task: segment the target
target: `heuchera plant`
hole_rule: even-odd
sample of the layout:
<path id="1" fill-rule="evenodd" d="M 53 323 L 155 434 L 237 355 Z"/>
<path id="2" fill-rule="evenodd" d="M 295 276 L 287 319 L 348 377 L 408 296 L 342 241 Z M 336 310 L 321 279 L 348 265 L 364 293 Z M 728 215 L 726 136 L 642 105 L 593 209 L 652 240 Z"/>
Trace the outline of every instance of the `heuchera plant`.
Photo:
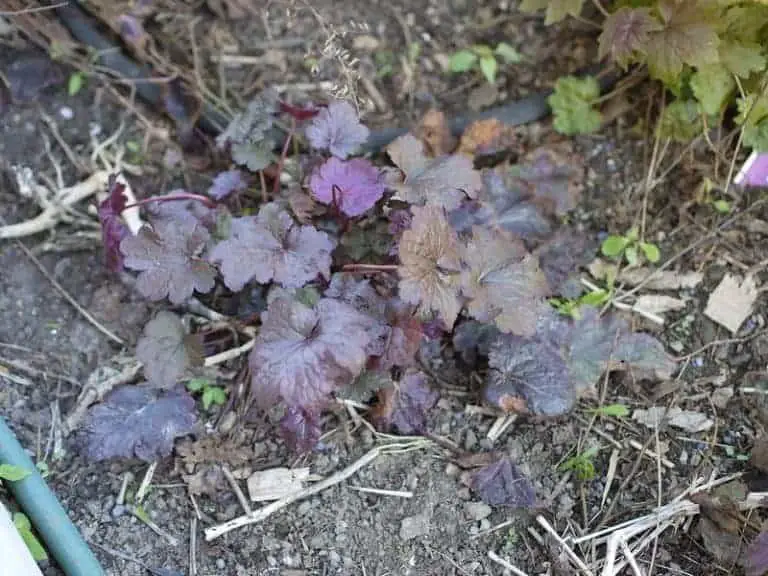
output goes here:
<path id="1" fill-rule="evenodd" d="M 527 154 L 519 166 L 475 169 L 472 158 L 458 153 L 429 158 L 421 141 L 409 133 L 389 144 L 386 153 L 391 165 L 383 167 L 355 154 L 370 134 L 351 104 L 337 101 L 322 109 L 297 109 L 267 95 L 252 103 L 220 137 L 219 146 L 232 151 L 234 167 L 218 175 L 205 195 L 179 191 L 138 201 L 147 223 L 133 236 L 118 218 L 128 205 L 116 178 L 99 210 L 108 265 L 138 274 L 136 287 L 147 299 L 181 305 L 194 295 L 216 307 L 206 294 L 249 294 L 266 288 L 266 304 L 253 324 L 256 335 L 248 358 L 251 392 L 257 406 L 266 411 L 281 406 L 284 437 L 296 449 L 311 449 L 320 437 L 321 416 L 336 397 L 367 386 L 376 396 L 370 420 L 382 430 L 411 434 L 427 431 L 426 414 L 439 395 L 416 359 L 425 341 L 453 337 L 454 348 L 466 362 L 489 358 L 484 398 L 502 410 L 552 416 L 567 414 L 580 394 L 592 388 L 607 369 L 635 369 L 667 375 L 676 367 L 659 342 L 645 334 L 633 334 L 624 320 L 589 310 L 573 319 L 557 315 L 547 299 L 574 289 L 570 278 L 594 253 L 595 243 L 558 219 L 575 205 L 581 192 L 579 158 L 559 146 L 544 147 Z M 171 452 L 173 437 L 190 433 L 195 417 L 194 403 L 180 382 L 186 372 L 202 365 L 206 351 L 199 334 L 191 333 L 175 313 L 165 310 L 150 320 L 135 350 L 144 367 L 145 384 L 118 390 L 91 411 L 85 430 L 86 452 L 94 458 L 126 457 L 154 458 Z M 310 150 L 297 165 L 310 167 L 300 178 L 301 190 L 282 191 L 278 182 L 268 199 L 248 184 L 267 180 L 263 172 L 253 179 L 248 172 L 278 165 L 268 176 L 277 182 L 287 155 L 267 161 L 273 147 L 268 131 L 279 113 L 305 134 Z M 474 488 L 494 502 L 514 506 L 534 504 L 533 488 L 510 460 L 500 460 L 474 474 Z M 375 253 L 376 261 L 354 261 L 349 254 Z M 379 246 L 375 251 L 353 250 L 356 242 Z"/>

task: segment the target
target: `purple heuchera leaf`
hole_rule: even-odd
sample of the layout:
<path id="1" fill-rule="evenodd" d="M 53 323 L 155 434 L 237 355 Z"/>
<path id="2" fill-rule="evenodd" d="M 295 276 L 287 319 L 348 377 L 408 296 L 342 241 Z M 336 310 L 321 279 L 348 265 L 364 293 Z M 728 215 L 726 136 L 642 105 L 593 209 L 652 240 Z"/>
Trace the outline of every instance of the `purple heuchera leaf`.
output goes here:
<path id="1" fill-rule="evenodd" d="M 334 204 L 346 215 L 352 217 L 360 216 L 373 207 L 384 194 L 385 186 L 376 167 L 368 160 L 361 158 L 356 158 L 346 161 L 331 157 L 314 172 L 310 180 L 310 187 L 313 197 L 320 202 L 326 204 Z"/>
<path id="2" fill-rule="evenodd" d="M 102 403 L 96 405 L 88 411 L 82 432 L 86 457 L 94 462 L 111 458 L 137 458 L 149 462 L 170 455 L 175 438 L 194 432 L 197 420 L 194 400 L 182 386 L 161 395 L 160 391 L 148 385 L 122 386 L 109 394 Z"/>
<path id="3" fill-rule="evenodd" d="M 201 225 L 209 231 L 216 225 L 216 211 L 210 208 L 201 202 L 196 200 L 175 200 L 173 201 L 152 203 L 146 206 L 153 222 L 159 220 L 174 220 L 183 225 L 189 227 L 193 227 L 196 225 Z M 177 189 L 167 193 L 170 195 L 187 192 L 182 189 Z"/>
<path id="4" fill-rule="evenodd" d="M 264 409 L 281 400 L 288 406 L 314 408 L 326 402 L 333 391 L 351 382 L 365 367 L 368 356 L 366 350 L 369 340 L 369 331 L 373 320 L 357 311 L 350 305 L 335 299 L 321 298 L 312 309 L 299 302 L 285 297 L 277 297 L 262 315 L 262 325 L 248 360 L 252 375 L 252 388 L 257 404 Z"/>
<path id="5" fill-rule="evenodd" d="M 234 291 L 240 291 L 251 279 L 263 284 L 274 281 L 288 288 L 299 288 L 313 280 L 319 275 L 330 278 L 331 253 L 335 247 L 335 242 L 327 233 L 319 231 L 312 226 L 297 224 L 288 212 L 275 203 L 263 205 L 256 217 L 249 216 L 232 219 L 230 238 L 220 242 L 210 251 L 209 260 L 218 264 L 226 286 Z"/>
<path id="6" fill-rule="evenodd" d="M 768 572 L 768 531 L 763 531 L 751 542 L 746 552 L 746 565 L 745 567 L 747 576 L 762 576 Z"/>
<path id="7" fill-rule="evenodd" d="M 600 318 L 598 310 L 590 307 L 580 307 L 581 318 L 575 323 L 559 317 L 550 309 L 541 309 L 535 336 L 528 338 L 511 335 L 502 335 L 493 343 L 489 356 L 489 369 L 485 393 L 486 399 L 508 411 L 524 411 L 553 416 L 563 414 L 572 407 L 578 394 L 591 392 L 605 370 L 620 369 L 634 369 L 652 373 L 661 378 L 668 378 L 676 366 L 674 360 L 666 353 L 662 344 L 649 334 L 631 332 L 628 325 L 618 316 L 608 315 Z"/>
<path id="8" fill-rule="evenodd" d="M 222 200 L 235 191 L 241 191 L 247 188 L 247 184 L 240 170 L 234 169 L 219 173 L 215 178 L 211 186 L 207 191 L 208 195 L 218 200 Z"/>
<path id="9" fill-rule="evenodd" d="M 198 337 L 188 334 L 184 325 L 178 316 L 168 311 L 160 311 L 145 327 L 142 335 L 137 341 L 135 354 L 138 360 L 143 363 L 145 376 L 149 382 L 156 386 L 169 388 L 174 386 L 187 367 L 202 365 L 203 359 L 203 352 L 201 343 Z"/>
<path id="10" fill-rule="evenodd" d="M 401 434 L 416 434 L 424 432 L 426 423 L 426 412 L 436 404 L 439 398 L 439 393 L 431 388 L 428 377 L 422 371 L 409 370 L 394 388 L 389 388 L 379 391 L 379 402 L 374 411 L 373 418 L 377 427 L 385 431 L 394 430 Z"/>
<path id="11" fill-rule="evenodd" d="M 107 267 L 114 272 L 120 272 L 123 268 L 124 260 L 120 248 L 121 241 L 131 234 L 121 218 L 121 214 L 126 205 L 126 198 L 124 194 L 125 185 L 117 181 L 115 174 L 109 177 L 108 197 L 98 205 L 98 215 L 101 226 L 102 241 L 104 248 Z"/>
<path id="12" fill-rule="evenodd" d="M 508 457 L 504 457 L 478 470 L 472 477 L 471 487 L 485 503 L 491 506 L 502 506 L 514 508 L 531 508 L 535 506 L 536 500 L 535 490 L 531 482 Z"/>
<path id="13" fill-rule="evenodd" d="M 153 227 L 143 226 L 136 236 L 129 236 L 123 239 L 120 245 L 126 267 L 140 271 L 136 286 L 140 293 L 151 300 L 161 300 L 167 296 L 172 303 L 177 305 L 182 303 L 196 291 L 206 293 L 215 286 L 215 269 L 198 256 L 209 238 L 209 233 L 200 223 L 189 225 L 183 220 L 164 219 L 153 222 Z"/>
<path id="14" fill-rule="evenodd" d="M 320 415 L 318 411 L 289 406 L 280 422 L 281 435 L 288 446 L 293 450 L 299 452 L 305 452 L 311 450 L 318 443 L 321 433 L 321 428 Z"/>
<path id="15" fill-rule="evenodd" d="M 536 250 L 540 266 L 546 277 L 551 293 L 570 298 L 576 298 L 582 292 L 577 278 L 573 283 L 573 287 L 569 286 L 569 281 L 577 275 L 580 268 L 587 265 L 593 258 L 598 245 L 595 239 L 570 227 L 563 227 L 552 236 Z"/>
<path id="16" fill-rule="evenodd" d="M 337 158 L 345 159 L 352 154 L 363 144 L 367 141 L 370 132 L 368 128 L 360 123 L 357 111 L 348 101 L 334 101 L 314 117 L 311 124 L 306 128 L 306 135 L 311 145 L 317 149 L 327 149 Z"/>

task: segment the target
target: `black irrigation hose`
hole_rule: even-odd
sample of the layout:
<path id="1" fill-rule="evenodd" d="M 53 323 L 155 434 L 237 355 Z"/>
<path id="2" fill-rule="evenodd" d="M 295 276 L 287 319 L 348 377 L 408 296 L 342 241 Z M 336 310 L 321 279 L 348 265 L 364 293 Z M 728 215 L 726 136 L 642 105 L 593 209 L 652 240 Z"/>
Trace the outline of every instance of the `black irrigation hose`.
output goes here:
<path id="1" fill-rule="evenodd" d="M 154 76 L 151 67 L 138 64 L 123 53 L 121 47 L 99 31 L 97 21 L 83 10 L 75 0 L 55 9 L 58 17 L 74 37 L 80 42 L 93 48 L 100 53 L 99 64 L 111 70 L 116 76 L 138 80 Z M 469 124 L 477 120 L 494 118 L 508 125 L 515 126 L 530 123 L 548 116 L 550 110 L 547 99 L 552 90 L 548 90 L 477 113 L 450 119 L 449 124 L 452 133 L 458 137 Z M 218 110 L 206 102 L 203 106 L 198 122 L 198 127 L 210 136 L 217 136 L 228 123 L 227 118 Z M 396 138 L 409 130 L 404 127 L 393 127 L 372 131 L 364 147 L 366 152 L 378 152 Z M 146 103 L 157 109 L 164 109 L 162 88 L 155 83 L 136 81 L 136 92 Z M 610 91 L 621 75 L 612 69 L 602 74 L 603 69 L 598 65 L 592 65 L 578 75 L 597 75 L 602 94 Z M 282 147 L 282 139 L 278 139 L 278 147 Z"/>

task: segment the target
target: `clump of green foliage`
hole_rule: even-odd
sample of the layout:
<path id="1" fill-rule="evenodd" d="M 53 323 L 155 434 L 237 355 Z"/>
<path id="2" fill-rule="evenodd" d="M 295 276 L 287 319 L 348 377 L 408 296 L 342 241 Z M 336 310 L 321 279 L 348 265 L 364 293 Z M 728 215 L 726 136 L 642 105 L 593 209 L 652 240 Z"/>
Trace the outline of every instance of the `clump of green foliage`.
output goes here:
<path id="1" fill-rule="evenodd" d="M 659 126 L 660 135 L 679 141 L 688 141 L 707 127 L 718 126 L 730 110 L 736 124 L 743 129 L 742 144 L 758 152 L 768 150 L 768 100 L 766 75 L 768 36 L 768 4 L 755 0 L 622 0 L 607 4 L 594 0 L 597 8 L 605 16 L 599 38 L 599 58 L 609 59 L 625 69 L 635 65 L 645 66 L 651 77 L 662 83 L 676 97 L 664 110 Z M 595 107 L 599 95 L 593 79 L 581 80 L 566 78 L 559 80 L 549 101 L 555 116 L 555 129 L 567 134 L 591 132 L 599 128 L 599 113 Z M 581 17 L 585 0 L 523 0 L 520 7 L 523 12 L 545 11 L 545 24 L 550 25 L 571 17 Z"/>

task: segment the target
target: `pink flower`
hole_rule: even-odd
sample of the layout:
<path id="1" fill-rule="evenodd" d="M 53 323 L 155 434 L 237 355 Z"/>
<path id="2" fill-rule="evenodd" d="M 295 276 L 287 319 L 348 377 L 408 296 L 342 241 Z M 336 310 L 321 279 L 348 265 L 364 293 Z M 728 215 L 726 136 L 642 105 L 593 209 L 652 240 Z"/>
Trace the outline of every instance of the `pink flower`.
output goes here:
<path id="1" fill-rule="evenodd" d="M 314 172 L 310 179 L 310 189 L 314 198 L 318 201 L 325 204 L 335 204 L 346 215 L 352 217 L 361 215 L 374 206 L 378 200 L 382 197 L 385 190 L 385 185 L 377 168 L 366 159 L 356 158 L 346 161 L 331 157 Z"/>

